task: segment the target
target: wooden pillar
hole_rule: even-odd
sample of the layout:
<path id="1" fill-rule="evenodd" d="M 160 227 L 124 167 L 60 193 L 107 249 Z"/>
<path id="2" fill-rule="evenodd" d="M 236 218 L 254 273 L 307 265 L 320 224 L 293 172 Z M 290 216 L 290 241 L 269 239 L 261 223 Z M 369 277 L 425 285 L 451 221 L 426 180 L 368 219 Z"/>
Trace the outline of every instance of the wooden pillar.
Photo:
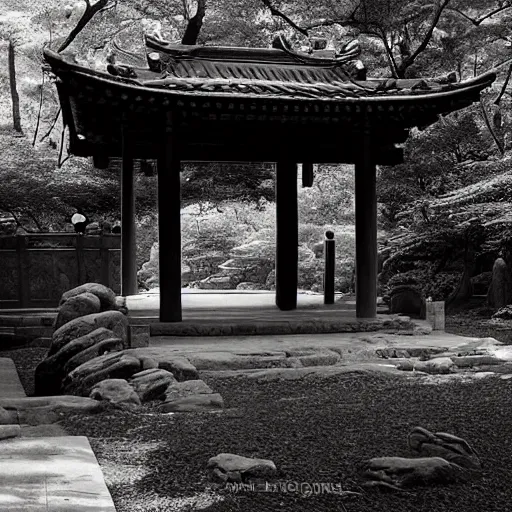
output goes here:
<path id="1" fill-rule="evenodd" d="M 163 130 L 164 135 L 157 164 L 158 182 L 158 222 L 159 244 L 159 271 L 160 293 L 160 322 L 177 322 L 182 320 L 181 287 L 181 232 L 180 213 L 181 209 L 180 178 L 180 166 L 179 149 L 176 138 L 176 133 L 173 125 L 172 112 L 167 112 L 165 118 Z"/>
<path id="2" fill-rule="evenodd" d="M 376 184 L 376 166 L 372 157 L 372 150 L 371 135 L 368 127 L 361 136 L 358 158 L 355 165 L 355 206 L 356 262 L 356 318 L 375 318 L 377 310 L 377 207 Z"/>
<path id="3" fill-rule="evenodd" d="M 282 310 L 291 310 L 297 307 L 298 254 L 298 222 L 297 199 L 297 164 L 289 161 L 277 162 L 276 169 L 276 288 L 276 305 Z"/>
<path id="4" fill-rule="evenodd" d="M 133 154 L 134 134 L 130 132 L 127 126 L 123 124 L 122 133 L 122 160 L 121 183 L 121 296 L 133 295 L 138 293 L 137 278 L 136 245 L 135 202 L 135 188 L 134 163 Z"/>

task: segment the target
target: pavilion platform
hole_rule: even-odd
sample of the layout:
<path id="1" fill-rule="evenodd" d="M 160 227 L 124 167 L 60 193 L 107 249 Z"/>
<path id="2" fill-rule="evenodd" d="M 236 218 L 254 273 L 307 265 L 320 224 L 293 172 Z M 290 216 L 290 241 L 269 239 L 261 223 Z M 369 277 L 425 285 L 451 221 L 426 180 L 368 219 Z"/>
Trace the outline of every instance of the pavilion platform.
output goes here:
<path id="1" fill-rule="evenodd" d="M 281 311 L 275 304 L 275 293 L 267 291 L 239 291 L 233 290 L 213 291 L 182 289 L 183 318 L 181 322 L 159 322 L 159 290 L 125 297 L 131 325 L 149 325 L 150 336 L 232 336 L 284 334 L 306 334 L 364 332 L 383 330 L 398 330 L 413 331 L 415 325 L 408 317 L 384 314 L 388 310 L 383 304 L 379 305 L 377 318 L 368 319 L 356 318 L 355 297 L 338 294 L 334 304 L 328 305 L 323 304 L 323 295 L 304 292 L 297 293 L 297 309 L 289 311 Z"/>

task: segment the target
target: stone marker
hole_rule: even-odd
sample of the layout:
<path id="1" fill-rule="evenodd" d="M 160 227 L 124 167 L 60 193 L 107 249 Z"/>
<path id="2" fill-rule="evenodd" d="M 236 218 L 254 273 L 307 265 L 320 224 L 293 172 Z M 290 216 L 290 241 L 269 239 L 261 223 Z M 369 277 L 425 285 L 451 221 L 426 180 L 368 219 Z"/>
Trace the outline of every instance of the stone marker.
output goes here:
<path id="1" fill-rule="evenodd" d="M 150 339 L 150 325 L 129 325 L 129 348 L 135 348 L 148 347 Z"/>
<path id="2" fill-rule="evenodd" d="M 479 469 L 483 466 L 475 450 L 463 439 L 447 433 L 432 433 L 421 427 L 415 427 L 408 436 L 408 444 L 411 450 L 422 456 L 439 457 L 465 468 Z"/>
<path id="3" fill-rule="evenodd" d="M 250 458 L 234 454 L 226 453 L 222 453 L 214 457 L 210 458 L 207 464 L 211 477 L 224 482 L 244 482 L 253 478 L 268 478 L 274 476 L 277 470 L 273 461 L 264 459 Z"/>
<path id="4" fill-rule="evenodd" d="M 96 400 L 103 401 L 107 401 L 115 405 L 120 405 L 137 406 L 142 404 L 139 397 L 133 388 L 128 383 L 125 379 L 106 379 L 96 384 L 93 388 L 89 396 Z"/>
<path id="5" fill-rule="evenodd" d="M 439 330 L 444 331 L 445 327 L 445 301 L 425 301 L 425 318 L 432 326 L 432 330 Z"/>

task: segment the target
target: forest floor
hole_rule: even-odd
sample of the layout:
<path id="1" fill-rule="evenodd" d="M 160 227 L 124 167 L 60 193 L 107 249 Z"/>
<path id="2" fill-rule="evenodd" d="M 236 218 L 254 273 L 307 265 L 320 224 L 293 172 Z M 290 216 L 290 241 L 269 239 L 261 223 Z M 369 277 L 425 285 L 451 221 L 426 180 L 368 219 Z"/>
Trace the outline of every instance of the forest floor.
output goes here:
<path id="1" fill-rule="evenodd" d="M 443 511 L 508 510 L 512 501 L 512 444 L 509 430 L 512 419 L 512 381 L 493 377 L 484 379 L 433 385 L 422 384 L 419 380 L 378 374 L 351 373 L 325 378 L 310 377 L 289 381 L 261 381 L 244 378 L 205 378 L 208 384 L 224 397 L 225 409 L 221 413 L 156 414 L 151 403 L 135 411 L 112 410 L 89 416 L 79 415 L 66 417 L 61 424 L 70 435 L 84 435 L 88 437 L 100 464 L 118 512 L 187 511 L 336 511 Z M 451 433 L 464 438 L 477 450 L 484 464 L 481 475 L 465 483 L 444 486 L 417 488 L 410 492 L 382 492 L 361 488 L 359 472 L 365 460 L 381 456 L 412 456 L 407 447 L 407 435 L 414 426 Z M 273 460 L 279 470 L 274 480 L 286 484 L 288 491 L 266 492 L 255 490 L 235 491 L 208 483 L 206 468 L 208 458 L 224 452 Z M 446 316 L 446 331 L 473 337 L 493 337 L 508 344 L 512 343 L 512 331 L 497 330 L 488 322 L 489 314 L 480 306 L 474 304 Z M 28 394 L 32 393 L 34 368 L 46 354 L 44 347 L 0 352 L 0 357 L 12 357 Z M 326 493 L 307 496 L 300 492 L 301 484 L 329 483 L 341 490 L 362 493 L 359 497 L 348 499 L 339 493 Z"/>

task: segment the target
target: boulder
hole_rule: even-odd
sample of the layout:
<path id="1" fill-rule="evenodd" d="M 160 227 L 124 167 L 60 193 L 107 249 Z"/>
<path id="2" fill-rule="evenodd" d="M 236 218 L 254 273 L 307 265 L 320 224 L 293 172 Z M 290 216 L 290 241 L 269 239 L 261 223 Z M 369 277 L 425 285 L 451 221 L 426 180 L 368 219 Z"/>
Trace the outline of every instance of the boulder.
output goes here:
<path id="1" fill-rule="evenodd" d="M 77 354 L 70 359 L 68 361 L 64 367 L 64 374 L 66 375 L 79 366 L 92 359 L 110 352 L 120 352 L 123 348 L 123 341 L 119 338 L 112 337 L 101 341 Z"/>
<path id="2" fill-rule="evenodd" d="M 141 363 L 141 368 L 142 370 L 146 370 L 156 368 L 160 367 L 159 366 L 157 361 L 150 357 L 144 356 L 139 356 L 139 359 Z"/>
<path id="3" fill-rule="evenodd" d="M 96 400 L 103 401 L 107 401 L 115 405 L 124 405 L 133 406 L 142 405 L 139 397 L 133 388 L 128 383 L 125 379 L 106 379 L 96 384 L 93 388 L 89 396 Z"/>
<path id="4" fill-rule="evenodd" d="M 500 307 L 500 308 L 497 312 L 492 315 L 493 320 L 494 319 L 507 320 L 512 320 L 512 305 L 506 305 L 502 307 Z"/>
<path id="5" fill-rule="evenodd" d="M 265 289 L 265 285 L 264 284 L 249 282 L 241 282 L 243 283 L 239 283 L 236 287 L 236 290 L 261 290 Z"/>
<path id="6" fill-rule="evenodd" d="M 99 313 L 92 314 L 77 318 L 67 323 L 55 331 L 52 337 L 52 343 L 48 355 L 50 356 L 56 353 L 68 343 L 73 340 L 83 336 L 101 327 L 105 327 L 113 332 L 114 336 L 123 340 L 124 347 L 127 343 L 128 321 L 127 317 L 118 311 L 107 311 Z"/>
<path id="7" fill-rule="evenodd" d="M 6 439 L 17 437 L 21 436 L 21 429 L 20 425 L 16 424 L 10 424 L 8 425 L 0 425 L 0 441 Z"/>
<path id="8" fill-rule="evenodd" d="M 245 482 L 255 478 L 271 478 L 276 474 L 277 469 L 273 461 L 264 459 L 251 458 L 229 453 L 222 453 L 214 457 L 210 458 L 207 464 L 207 468 L 210 472 L 212 478 L 225 482 Z"/>
<path id="9" fill-rule="evenodd" d="M 137 274 L 139 281 L 148 289 L 159 287 L 159 245 L 156 241 L 151 248 L 149 261 L 145 262 Z M 191 268 L 183 262 L 181 266 L 182 285 L 186 285 L 192 278 Z"/>
<path id="10" fill-rule="evenodd" d="M 452 372 L 455 368 L 455 364 L 450 357 L 440 357 L 425 361 L 420 361 L 416 362 L 414 366 L 414 370 L 423 372 L 431 374 L 447 374 Z"/>
<path id="11" fill-rule="evenodd" d="M 202 380 L 188 380 L 188 381 L 172 383 L 166 390 L 163 398 L 164 402 L 177 400 L 178 399 L 195 395 L 206 394 L 212 394 L 213 390 Z"/>
<path id="12" fill-rule="evenodd" d="M 223 399 L 219 393 L 213 393 L 211 394 L 200 394 L 182 397 L 171 401 L 167 401 L 159 406 L 159 411 L 164 413 L 175 412 L 201 412 L 213 410 L 218 410 L 223 408 Z"/>
<path id="13" fill-rule="evenodd" d="M 422 309 L 423 299 L 420 291 L 412 286 L 405 285 L 401 285 L 393 288 L 390 292 L 390 313 L 393 314 L 399 313 L 406 314 L 415 314 L 419 315 Z"/>
<path id="14" fill-rule="evenodd" d="M 164 394 L 169 385 L 177 382 L 172 373 L 162 369 L 147 369 L 133 375 L 129 382 L 139 397 L 142 402 L 145 402 L 153 400 Z"/>
<path id="15" fill-rule="evenodd" d="M 113 332 L 103 327 L 101 327 L 91 332 L 71 341 L 62 347 L 59 351 L 43 360 L 36 368 L 35 373 L 35 394 L 38 396 L 58 394 L 60 392 L 62 380 L 67 374 L 64 369 L 65 365 L 76 355 L 102 341 L 113 337 Z"/>
<path id="16" fill-rule="evenodd" d="M 195 380 L 199 378 L 199 373 L 195 366 L 191 364 L 187 358 L 180 356 L 168 356 L 159 358 L 158 365 L 159 368 L 166 370 L 172 373 L 177 381 Z"/>
<path id="17" fill-rule="evenodd" d="M 458 481 L 463 475 L 463 470 L 458 466 L 440 457 L 418 458 L 414 459 L 398 457 L 379 457 L 367 461 L 364 467 L 363 477 L 367 480 L 366 486 L 382 486 L 388 488 L 400 489 L 417 485 L 424 486 L 436 484 L 449 484 Z"/>
<path id="18" fill-rule="evenodd" d="M 13 419 L 14 419 L 11 413 L 2 407 L 0 407 L 0 425 L 8 425 L 13 423 Z"/>
<path id="19" fill-rule="evenodd" d="M 61 305 L 72 297 L 86 292 L 95 295 L 99 298 L 101 306 L 101 311 L 114 310 L 116 309 L 116 295 L 110 288 L 98 283 L 85 283 L 62 294 L 60 305 Z"/>
<path id="20" fill-rule="evenodd" d="M 449 462 L 465 468 L 476 469 L 480 469 L 482 466 L 480 459 L 474 449 L 463 439 L 447 433 L 432 433 L 421 427 L 415 427 L 409 435 L 408 442 L 410 449 L 421 456 L 426 457 L 440 457 Z"/>
<path id="21" fill-rule="evenodd" d="M 96 295 L 86 292 L 71 297 L 60 306 L 58 315 L 53 328 L 57 329 L 68 322 L 76 318 L 91 314 L 98 313 L 101 311 L 101 304 L 99 299 Z"/>
<path id="22" fill-rule="evenodd" d="M 70 394 L 74 394 L 80 396 L 89 396 L 94 385 L 103 380 L 114 378 L 128 379 L 140 371 L 141 364 L 138 358 L 119 352 L 115 352 L 94 358 L 79 366 L 66 376 L 63 382 L 63 391 Z"/>
<path id="23" fill-rule="evenodd" d="M 497 308 L 501 308 L 510 303 L 512 298 L 511 295 L 512 289 L 508 266 L 503 258 L 497 258 L 493 266 L 491 283 L 487 295 L 487 302 L 490 307 Z"/>

